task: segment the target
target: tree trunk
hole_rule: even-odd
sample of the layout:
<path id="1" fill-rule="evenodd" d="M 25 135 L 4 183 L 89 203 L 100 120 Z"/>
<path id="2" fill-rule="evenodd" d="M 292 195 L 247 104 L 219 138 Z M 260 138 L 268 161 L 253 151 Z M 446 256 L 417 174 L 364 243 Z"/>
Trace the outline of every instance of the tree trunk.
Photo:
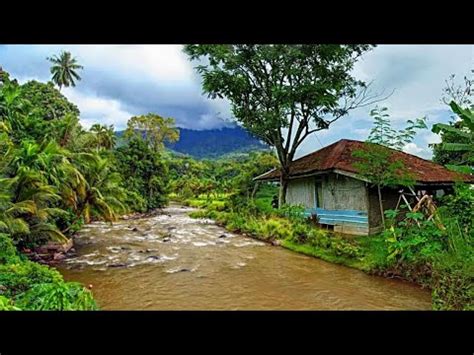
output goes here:
<path id="1" fill-rule="evenodd" d="M 384 230 L 385 228 L 385 222 L 383 206 L 382 199 L 381 190 L 380 185 L 377 185 L 378 197 L 379 201 L 379 205 L 381 214 L 382 223 Z"/>
<path id="2" fill-rule="evenodd" d="M 286 198 L 288 186 L 288 179 L 287 175 L 283 173 L 283 170 L 282 173 L 280 177 L 280 181 L 279 198 L 279 208 L 281 208 L 286 202 Z"/>
<path id="3" fill-rule="evenodd" d="M 251 194 L 251 199 L 253 200 L 255 197 L 257 190 L 258 190 L 259 182 L 257 182 L 259 181 L 255 182 L 254 187 Z"/>

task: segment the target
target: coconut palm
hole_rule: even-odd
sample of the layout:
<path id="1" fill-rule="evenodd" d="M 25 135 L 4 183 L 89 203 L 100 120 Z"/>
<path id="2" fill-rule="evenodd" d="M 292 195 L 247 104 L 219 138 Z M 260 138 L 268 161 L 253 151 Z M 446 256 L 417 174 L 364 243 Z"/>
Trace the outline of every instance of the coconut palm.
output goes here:
<path id="1" fill-rule="evenodd" d="M 75 80 L 81 80 L 81 78 L 77 72 L 78 69 L 83 69 L 83 66 L 79 65 L 74 57 L 72 57 L 71 53 L 63 51 L 59 56 L 48 57 L 47 60 L 53 64 L 50 70 L 52 76 L 52 80 L 59 88 L 60 91 L 62 87 L 76 86 Z"/>
<path id="2" fill-rule="evenodd" d="M 126 192 L 121 186 L 121 177 L 119 173 L 112 171 L 109 160 L 102 158 L 96 153 L 94 154 L 83 153 L 76 156 L 75 162 L 80 170 L 84 172 L 84 176 L 86 183 L 83 191 L 79 196 L 78 207 L 76 211 L 76 220 L 64 232 L 68 231 L 79 219 L 83 218 L 86 223 L 89 223 L 93 217 L 103 219 L 111 223 L 116 220 L 119 212 L 125 212 L 127 209 L 122 202 L 126 197 Z"/>
<path id="3" fill-rule="evenodd" d="M 16 176 L 12 178 L 3 178 L 0 182 L 0 231 L 11 235 L 14 240 L 25 242 L 35 242 L 49 240 L 55 240 L 63 242 L 67 239 L 52 222 L 52 218 L 64 214 L 64 210 L 57 208 L 51 206 L 61 198 L 57 195 L 53 186 L 45 184 L 42 178 L 38 173 L 23 167 L 18 172 Z"/>
<path id="4" fill-rule="evenodd" d="M 106 149 L 111 149 L 115 146 L 116 138 L 113 125 L 108 126 L 99 124 L 95 124 L 90 128 L 90 132 L 94 134 L 94 144 L 97 149 L 103 148 Z"/>
<path id="5" fill-rule="evenodd" d="M 77 209 L 77 205 L 80 195 L 84 194 L 86 182 L 84 177 L 80 170 L 72 163 L 76 157 L 77 153 L 72 153 L 61 147 L 54 141 L 44 142 L 41 144 L 29 141 L 23 141 L 20 146 L 12 155 L 14 156 L 9 165 L 9 172 L 10 176 L 15 176 L 20 169 L 36 172 L 42 179 L 44 183 L 55 187 L 57 192 L 61 197 L 60 205 L 65 208 L 71 208 L 73 211 Z"/>

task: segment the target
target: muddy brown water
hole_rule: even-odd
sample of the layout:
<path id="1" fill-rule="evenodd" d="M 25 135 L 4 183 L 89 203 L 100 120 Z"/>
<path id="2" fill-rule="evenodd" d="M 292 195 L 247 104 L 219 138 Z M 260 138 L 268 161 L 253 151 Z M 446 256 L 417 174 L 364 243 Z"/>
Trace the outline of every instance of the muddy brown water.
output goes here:
<path id="1" fill-rule="evenodd" d="M 84 227 L 76 238 L 77 257 L 65 261 L 57 267 L 68 281 L 77 281 L 87 285 L 92 284 L 94 296 L 102 310 L 189 310 L 193 309 L 210 310 L 225 309 L 230 310 L 247 309 L 256 310 L 273 309 L 296 310 L 395 310 L 399 309 L 414 310 L 431 308 L 431 298 L 429 292 L 409 283 L 369 275 L 357 270 L 325 262 L 321 260 L 269 245 L 244 236 L 233 234 L 218 226 L 212 220 L 192 219 L 187 214 L 193 209 L 172 204 L 162 215 L 132 220 L 123 220 L 111 225 L 104 223 L 93 223 Z"/>

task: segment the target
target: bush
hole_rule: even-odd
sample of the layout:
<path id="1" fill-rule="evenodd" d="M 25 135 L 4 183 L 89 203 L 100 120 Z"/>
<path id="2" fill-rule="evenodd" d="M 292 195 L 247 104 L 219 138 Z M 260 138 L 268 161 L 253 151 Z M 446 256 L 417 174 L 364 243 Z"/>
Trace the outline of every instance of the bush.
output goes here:
<path id="1" fill-rule="evenodd" d="M 0 285 L 6 288 L 6 292 L 4 294 L 8 297 L 13 297 L 28 290 L 36 284 L 57 282 L 62 281 L 62 276 L 57 270 L 29 261 L 21 262 L 3 265 L 0 265 Z"/>
<path id="2" fill-rule="evenodd" d="M 464 233 L 470 234 L 473 228 L 474 214 L 474 190 L 468 184 L 459 184 L 455 186 L 455 193 L 444 196 L 441 200 L 441 204 L 440 213 L 445 216 L 445 219 L 457 220 Z"/>
<path id="3" fill-rule="evenodd" d="M 6 234 L 0 233 L 0 264 L 5 264 L 18 262 L 19 258 L 17 254 L 17 251 L 11 240 L 10 236 Z"/>
<path id="4" fill-rule="evenodd" d="M 445 232 L 438 227 L 432 220 L 427 220 L 421 212 L 408 212 L 403 220 L 396 222 L 397 215 L 392 211 L 386 211 L 386 214 L 389 218 L 388 222 L 391 226 L 383 232 L 389 254 L 387 259 L 394 262 L 399 261 L 409 263 L 416 263 L 429 261 L 445 249 L 447 244 L 447 240 Z"/>
<path id="5" fill-rule="evenodd" d="M 267 240 L 284 239 L 292 237 L 292 232 L 290 223 L 284 219 L 270 218 L 261 222 L 261 226 L 259 231 L 263 238 Z"/>
<path id="6" fill-rule="evenodd" d="M 474 274 L 473 261 L 450 255 L 446 255 L 435 261 L 432 276 L 432 295 L 433 309 L 438 310 L 474 310 Z"/>
<path id="7" fill-rule="evenodd" d="M 276 211 L 276 214 L 280 216 L 289 220 L 294 223 L 304 223 L 306 219 L 305 215 L 304 217 L 305 208 L 302 206 L 286 205 L 286 204 Z"/>
<path id="8" fill-rule="evenodd" d="M 81 284 L 72 282 L 56 282 L 52 283 L 37 284 L 26 292 L 18 296 L 16 304 L 24 310 L 96 310 L 97 306 L 90 291 L 84 288 Z"/>
<path id="9" fill-rule="evenodd" d="M 11 299 L 8 298 L 0 295 L 0 311 L 21 310 L 19 309 L 21 308 L 16 307 Z"/>

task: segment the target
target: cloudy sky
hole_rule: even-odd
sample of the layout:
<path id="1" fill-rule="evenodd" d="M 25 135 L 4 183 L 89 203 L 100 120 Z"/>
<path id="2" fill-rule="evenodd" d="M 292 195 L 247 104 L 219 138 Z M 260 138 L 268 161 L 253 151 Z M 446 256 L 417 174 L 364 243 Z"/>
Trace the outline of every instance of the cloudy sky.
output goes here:
<path id="1" fill-rule="evenodd" d="M 46 81 L 50 79 L 49 66 L 46 57 L 68 49 L 85 68 L 81 75 L 83 79 L 75 88 L 66 88 L 62 91 L 81 110 L 81 123 L 87 127 L 97 122 L 114 125 L 118 129 L 123 129 L 131 116 L 152 112 L 175 118 L 178 126 L 195 129 L 207 129 L 224 127 L 231 118 L 228 102 L 209 99 L 201 93 L 200 80 L 179 45 L 13 45 L 0 45 L 0 66 L 21 82 L 33 79 Z M 445 79 L 455 73 L 459 79 L 470 72 L 474 63 L 474 46 L 436 45 L 382 45 L 365 54 L 354 69 L 354 76 L 367 81 L 373 81 L 374 91 L 395 92 L 381 104 L 388 107 L 395 128 L 401 128 L 406 120 L 426 116 L 430 128 L 433 123 L 450 121 L 450 112 L 440 100 Z M 336 123 L 328 130 L 312 136 L 302 145 L 298 155 L 302 155 L 343 138 L 365 140 L 371 127 L 371 119 L 368 114 L 371 106 L 353 112 Z M 429 159 L 432 153 L 427 144 L 440 141 L 438 136 L 427 130 L 418 134 L 415 142 L 404 148 L 409 152 Z"/>

